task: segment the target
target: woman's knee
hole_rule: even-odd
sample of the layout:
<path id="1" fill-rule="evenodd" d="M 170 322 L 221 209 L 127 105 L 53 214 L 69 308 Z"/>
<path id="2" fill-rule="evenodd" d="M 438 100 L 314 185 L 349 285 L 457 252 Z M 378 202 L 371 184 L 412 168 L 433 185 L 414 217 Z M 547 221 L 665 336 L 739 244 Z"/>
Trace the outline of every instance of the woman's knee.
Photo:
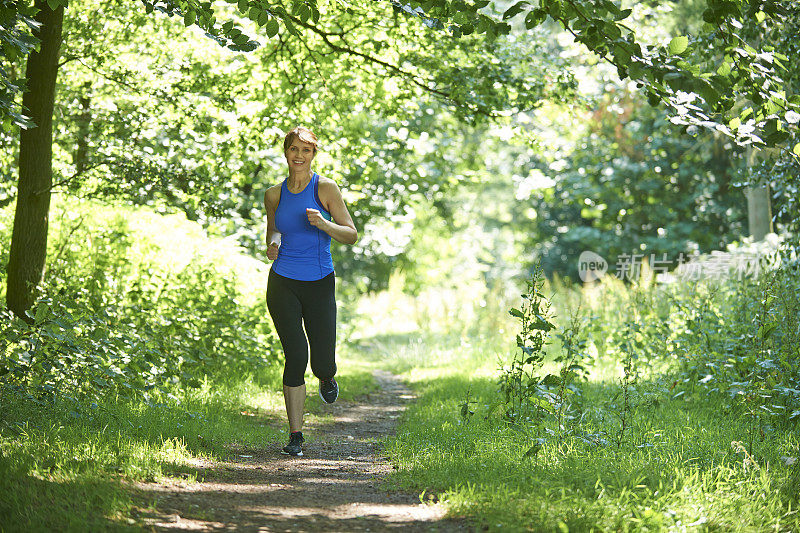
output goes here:
<path id="1" fill-rule="evenodd" d="M 283 378 L 283 384 L 290 387 L 296 387 L 301 386 L 305 384 L 304 375 L 305 371 L 297 368 L 293 368 L 287 365 L 284 369 Z"/>
<path id="2" fill-rule="evenodd" d="M 337 369 L 334 355 L 332 352 L 324 357 L 312 357 L 311 364 L 312 372 L 317 379 L 328 380 L 335 376 Z"/>

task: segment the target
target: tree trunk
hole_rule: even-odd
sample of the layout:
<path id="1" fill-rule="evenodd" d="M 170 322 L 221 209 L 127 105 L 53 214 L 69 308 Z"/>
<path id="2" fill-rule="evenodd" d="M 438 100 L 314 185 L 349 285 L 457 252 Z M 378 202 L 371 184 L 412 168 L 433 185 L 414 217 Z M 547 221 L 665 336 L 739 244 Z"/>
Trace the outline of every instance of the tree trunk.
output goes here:
<path id="1" fill-rule="evenodd" d="M 759 187 L 747 187 L 746 192 L 748 210 L 749 230 L 754 242 L 762 241 L 767 234 L 773 232 L 770 191 L 769 184 Z"/>
<path id="2" fill-rule="evenodd" d="M 754 242 L 758 242 L 764 239 L 766 235 L 773 232 L 770 190 L 769 183 L 762 185 L 755 184 L 746 188 L 745 193 L 747 200 L 748 212 L 749 232 Z M 747 153 L 748 172 L 754 167 L 756 151 L 750 146 Z"/>
<path id="3" fill-rule="evenodd" d="M 8 267 L 7 305 L 9 309 L 22 319 L 33 303 L 37 286 L 41 280 L 46 257 L 49 209 L 52 183 L 52 127 L 55 91 L 59 54 L 62 39 L 63 5 L 52 11 L 45 0 L 36 0 L 35 6 L 40 10 L 34 19 L 42 25 L 34 34 L 41 40 L 40 50 L 31 52 L 27 60 L 26 75 L 29 90 L 23 95 L 23 106 L 36 126 L 21 130 L 19 150 L 19 174 L 17 200 Z"/>

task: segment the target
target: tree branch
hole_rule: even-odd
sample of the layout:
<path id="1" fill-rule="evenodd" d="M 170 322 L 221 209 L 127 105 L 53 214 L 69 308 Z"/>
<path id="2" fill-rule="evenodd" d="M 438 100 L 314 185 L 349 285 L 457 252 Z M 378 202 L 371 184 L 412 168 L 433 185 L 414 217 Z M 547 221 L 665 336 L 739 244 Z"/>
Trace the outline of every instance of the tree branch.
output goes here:
<path id="1" fill-rule="evenodd" d="M 358 57 L 370 63 L 381 66 L 428 92 L 444 98 L 457 106 L 463 106 L 478 114 L 491 118 L 497 118 L 498 115 L 475 106 L 470 106 L 465 103 L 460 103 L 452 97 L 451 93 L 435 88 L 435 80 L 421 80 L 413 74 L 392 63 L 385 61 L 366 53 L 354 49 L 347 44 L 343 37 L 323 30 L 298 18 L 287 14 L 287 16 L 292 23 L 309 30 L 318 35 L 329 48 L 336 52 Z M 338 44 L 331 41 L 330 35 L 336 35 L 344 44 Z"/>
<path id="2" fill-rule="evenodd" d="M 79 172 L 75 173 L 69 177 L 52 184 L 50 187 L 35 192 L 36 196 L 51 191 L 58 187 L 69 184 L 73 181 L 87 173 L 87 171 L 103 166 L 108 164 L 110 160 L 102 160 L 86 166 Z"/>

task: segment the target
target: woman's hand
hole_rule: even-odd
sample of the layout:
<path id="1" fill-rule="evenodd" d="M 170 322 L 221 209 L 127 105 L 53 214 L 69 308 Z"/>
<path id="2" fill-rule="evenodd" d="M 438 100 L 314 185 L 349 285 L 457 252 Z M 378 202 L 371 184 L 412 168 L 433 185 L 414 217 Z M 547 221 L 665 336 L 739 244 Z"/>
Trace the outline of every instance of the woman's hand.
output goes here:
<path id="1" fill-rule="evenodd" d="M 306 208 L 306 210 L 308 221 L 311 225 L 325 232 L 325 228 L 330 222 L 321 215 L 320 211 L 312 208 Z"/>
<path id="2" fill-rule="evenodd" d="M 333 239 L 342 244 L 354 244 L 357 240 L 358 234 L 352 219 L 344 203 L 341 192 L 334 181 L 326 178 L 319 178 L 319 189 L 320 205 L 331 214 L 331 220 L 324 218 L 319 210 L 311 208 L 306 208 L 306 213 L 309 224 L 326 233 Z"/>
<path id="3" fill-rule="evenodd" d="M 266 253 L 267 258 L 272 261 L 276 260 L 278 256 L 279 245 L 275 242 L 271 242 L 268 246 Z"/>

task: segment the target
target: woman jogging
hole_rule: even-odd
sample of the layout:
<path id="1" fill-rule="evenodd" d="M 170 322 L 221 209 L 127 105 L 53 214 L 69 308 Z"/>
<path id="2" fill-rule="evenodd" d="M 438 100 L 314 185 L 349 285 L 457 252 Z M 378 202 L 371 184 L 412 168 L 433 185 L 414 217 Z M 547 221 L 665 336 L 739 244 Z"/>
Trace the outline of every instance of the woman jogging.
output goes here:
<path id="1" fill-rule="evenodd" d="M 310 129 L 298 126 L 285 135 L 284 149 L 289 175 L 283 182 L 267 189 L 264 200 L 268 218 L 267 257 L 273 262 L 268 278 L 267 305 L 285 354 L 285 366 L 283 376 L 283 390 L 290 431 L 290 443 L 281 450 L 287 455 L 302 456 L 302 434 L 303 414 L 306 391 L 304 376 L 310 354 L 312 372 L 319 380 L 319 392 L 323 402 L 332 403 L 338 398 L 335 356 L 336 304 L 334 295 L 335 281 L 334 268 L 330 251 L 331 237 L 342 244 L 354 244 L 358 238 L 357 231 L 337 185 L 333 180 L 321 177 L 310 168 L 317 151 L 318 139 Z"/>

